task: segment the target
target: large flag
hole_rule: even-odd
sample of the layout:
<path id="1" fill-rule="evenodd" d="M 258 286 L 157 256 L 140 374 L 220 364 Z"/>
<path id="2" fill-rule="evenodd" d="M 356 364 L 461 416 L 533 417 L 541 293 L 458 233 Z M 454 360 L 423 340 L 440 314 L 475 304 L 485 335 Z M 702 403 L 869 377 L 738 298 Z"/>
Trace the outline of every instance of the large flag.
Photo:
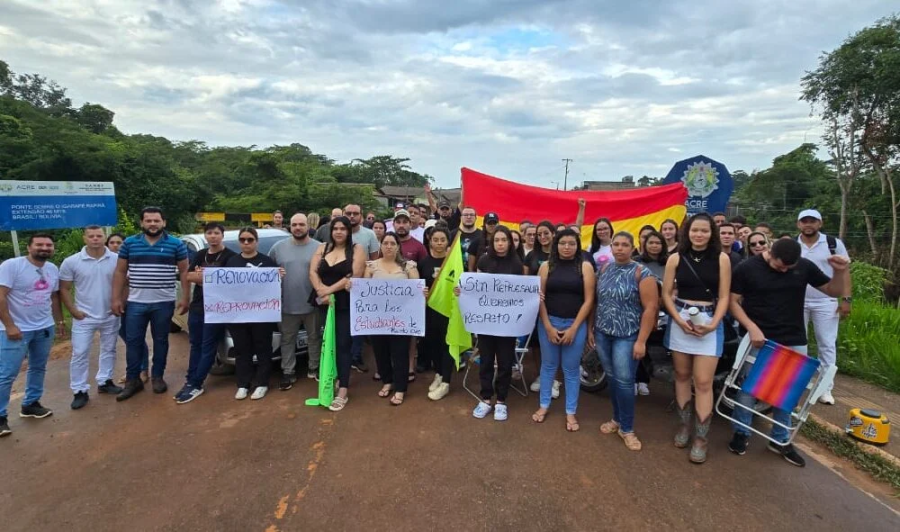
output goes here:
<path id="1" fill-rule="evenodd" d="M 536 223 L 546 219 L 555 224 L 575 224 L 578 211 L 578 199 L 583 197 L 586 201 L 584 224 L 581 229 L 582 242 L 585 246 L 589 245 L 594 222 L 601 217 L 610 219 L 616 232 L 626 231 L 637 237 L 641 226 L 651 225 L 659 229 L 663 221 L 670 218 L 676 220 L 680 225 L 685 216 L 687 191 L 681 183 L 669 185 L 646 187 L 620 191 L 561 191 L 521 184 L 484 174 L 464 167 L 461 171 L 464 204 L 475 209 L 478 215 L 478 226 L 482 226 L 482 217 L 488 212 L 497 212 L 501 224 L 516 230 L 521 222 L 526 219 Z"/>
<path id="2" fill-rule="evenodd" d="M 446 339 L 450 353 L 455 362 L 458 370 L 461 353 L 472 347 L 471 335 L 465 329 L 454 290 L 458 283 L 460 276 L 464 272 L 462 256 L 462 248 L 458 233 L 446 257 L 443 262 L 438 276 L 435 280 L 429 293 L 428 306 L 437 312 L 449 318 L 449 322 Z"/>
<path id="3" fill-rule="evenodd" d="M 308 406 L 318 406 L 329 407 L 334 399 L 334 385 L 336 362 L 335 323 L 334 296 L 332 295 L 330 299 L 322 342 L 321 357 L 319 369 L 319 397 L 307 399 L 305 403 Z"/>

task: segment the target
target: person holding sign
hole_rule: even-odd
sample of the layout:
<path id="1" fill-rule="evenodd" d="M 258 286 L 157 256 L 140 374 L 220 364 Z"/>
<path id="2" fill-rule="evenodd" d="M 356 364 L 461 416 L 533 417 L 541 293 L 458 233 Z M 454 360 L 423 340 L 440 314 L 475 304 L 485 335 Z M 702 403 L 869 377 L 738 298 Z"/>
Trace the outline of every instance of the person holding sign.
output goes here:
<path id="1" fill-rule="evenodd" d="M 381 397 L 387 397 L 394 393 L 389 402 L 396 407 L 403 403 L 408 386 L 407 374 L 409 365 L 408 354 L 411 337 L 400 335 L 371 335 L 371 339 L 378 372 L 383 383 L 383 388 L 377 393 Z M 419 279 L 416 263 L 412 261 L 406 261 L 400 253 L 400 243 L 396 233 L 387 231 L 382 241 L 380 250 L 382 258 L 368 263 L 363 277 L 374 279 Z"/>
<path id="2" fill-rule="evenodd" d="M 616 234 L 610 244 L 615 261 L 601 266 L 597 274 L 597 305 L 594 323 L 594 337 L 588 343 L 595 343 L 600 360 L 605 372 L 612 380 L 611 398 L 613 409 L 613 419 L 600 426 L 600 431 L 605 434 L 618 433 L 629 450 L 638 451 L 643 447 L 633 428 L 635 404 L 634 384 L 636 368 L 646 353 L 646 340 L 656 325 L 658 314 L 658 284 L 650 269 L 631 259 L 635 248 L 632 234 L 623 231 Z"/>
<path id="3" fill-rule="evenodd" d="M 435 371 L 435 379 L 429 387 L 428 398 L 437 401 L 449 394 L 450 384 L 455 367 L 455 363 L 450 353 L 446 339 L 449 322 L 449 318 L 429 306 L 426 309 L 426 325 L 424 343 L 426 353 L 431 356 Z M 429 239 L 429 257 L 418 262 L 418 270 L 421 276 L 425 281 L 429 290 L 437 278 L 447 256 L 451 238 L 447 227 L 438 225 L 434 229 Z"/>
<path id="4" fill-rule="evenodd" d="M 273 322 L 251 322 L 249 323 L 231 323 L 228 327 L 234 342 L 236 357 L 235 363 L 238 389 L 234 399 L 241 400 L 246 399 L 250 391 L 250 387 L 255 377 L 256 385 L 250 400 L 260 400 L 267 394 L 271 367 Z M 238 236 L 241 252 L 227 260 L 224 267 L 278 268 L 276 262 L 268 256 L 258 252 L 258 233 L 252 226 L 241 229 Z M 257 366 L 254 370 L 253 357 L 256 356 Z M 280 277 L 284 277 L 283 267 L 280 271 Z"/>
<path id="5" fill-rule="evenodd" d="M 578 233 L 571 229 L 565 229 L 554 237 L 549 260 L 540 267 L 541 291 L 545 296 L 540 305 L 540 324 L 538 328 L 539 341 L 541 345 L 542 359 L 540 374 L 540 407 L 533 417 L 534 422 L 543 423 L 551 402 L 552 384 L 561 364 L 564 376 L 566 403 L 566 429 L 572 433 L 580 429 L 576 414 L 580 383 L 580 365 L 587 334 L 586 322 L 593 308 L 595 280 L 592 266 L 585 260 L 580 248 Z"/>
<path id="6" fill-rule="evenodd" d="M 366 253 L 362 246 L 353 243 L 350 220 L 343 216 L 337 216 L 330 221 L 328 242 L 319 246 L 310 264 L 310 278 L 322 315 L 322 323 L 326 320 L 327 308 L 329 296 L 334 295 L 336 356 L 336 364 L 339 383 L 338 395 L 334 397 L 329 409 L 336 412 L 342 410 L 348 401 L 348 391 L 352 360 L 351 348 L 350 307 L 350 278 L 363 276 L 366 260 Z"/>

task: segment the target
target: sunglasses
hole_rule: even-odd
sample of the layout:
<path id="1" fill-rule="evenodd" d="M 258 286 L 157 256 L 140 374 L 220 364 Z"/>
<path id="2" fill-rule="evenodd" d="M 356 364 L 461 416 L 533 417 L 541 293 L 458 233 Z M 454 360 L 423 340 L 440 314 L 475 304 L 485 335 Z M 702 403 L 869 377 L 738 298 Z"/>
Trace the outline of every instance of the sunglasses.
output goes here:
<path id="1" fill-rule="evenodd" d="M 256 241 L 256 239 L 251 237 L 249 238 L 240 238 L 238 239 L 240 243 L 251 243 Z"/>
<path id="2" fill-rule="evenodd" d="M 750 242 L 749 245 L 755 247 L 761 247 L 766 245 L 766 242 L 764 241 L 753 241 L 755 242 Z"/>

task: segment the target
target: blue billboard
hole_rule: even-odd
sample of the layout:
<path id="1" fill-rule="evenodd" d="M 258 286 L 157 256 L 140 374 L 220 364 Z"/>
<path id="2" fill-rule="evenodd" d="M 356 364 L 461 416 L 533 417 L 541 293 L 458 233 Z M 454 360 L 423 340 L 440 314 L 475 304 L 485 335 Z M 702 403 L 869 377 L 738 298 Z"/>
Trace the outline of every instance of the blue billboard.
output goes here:
<path id="1" fill-rule="evenodd" d="M 28 181 L 1 180 L 0 185 L 0 230 L 9 231 L 60 229 L 83 227 L 88 225 L 117 226 L 117 207 L 113 183 L 105 182 L 82 182 Z"/>
<path id="2" fill-rule="evenodd" d="M 662 184 L 683 183 L 688 192 L 688 197 L 685 203 L 688 215 L 692 215 L 701 212 L 713 213 L 718 212 L 724 212 L 733 190 L 733 182 L 730 172 L 723 164 L 702 155 L 677 162 L 672 168 L 664 179 Z"/>

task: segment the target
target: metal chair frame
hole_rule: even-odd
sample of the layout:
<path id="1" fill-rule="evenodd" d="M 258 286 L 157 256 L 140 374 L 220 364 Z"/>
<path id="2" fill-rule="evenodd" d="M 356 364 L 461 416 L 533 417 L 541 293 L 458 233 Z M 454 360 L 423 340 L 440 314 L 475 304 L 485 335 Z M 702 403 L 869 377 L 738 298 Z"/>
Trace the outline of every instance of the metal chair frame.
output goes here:
<path id="1" fill-rule="evenodd" d="M 525 356 L 529 350 L 529 346 L 533 331 L 527 337 L 525 341 L 521 346 L 517 339 L 514 355 L 514 369 L 518 368 L 519 372 L 519 379 L 512 379 L 509 387 L 524 397 L 529 395 L 529 387 L 524 375 L 524 366 L 523 361 Z M 466 368 L 463 379 L 463 388 L 471 395 L 479 401 L 483 399 L 468 386 L 467 381 L 470 371 L 476 364 L 480 367 L 480 354 L 473 356 L 467 361 Z M 521 388 L 516 385 L 516 380 L 521 381 Z M 496 382 L 496 360 L 495 367 L 494 379 Z M 477 349 L 477 335 L 476 341 L 473 351 Z"/>

